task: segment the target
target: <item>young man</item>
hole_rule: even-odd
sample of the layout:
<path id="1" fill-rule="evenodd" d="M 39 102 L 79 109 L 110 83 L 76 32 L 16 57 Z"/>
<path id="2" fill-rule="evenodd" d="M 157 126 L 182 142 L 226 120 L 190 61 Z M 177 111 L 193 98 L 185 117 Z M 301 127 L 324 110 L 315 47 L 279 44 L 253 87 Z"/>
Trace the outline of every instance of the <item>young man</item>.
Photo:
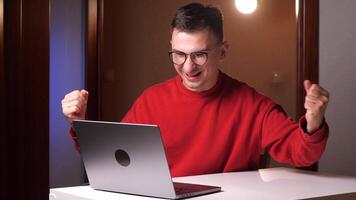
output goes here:
<path id="1" fill-rule="evenodd" d="M 328 135 L 328 127 L 324 120 L 324 115 L 329 99 L 329 93 L 318 85 L 305 80 L 306 97 L 305 102 L 306 114 L 296 123 L 286 116 L 281 107 L 268 98 L 258 93 L 251 87 L 230 77 L 219 70 L 220 65 L 225 56 L 228 46 L 227 42 L 223 40 L 223 33 L 222 16 L 219 10 L 214 7 L 194 3 L 182 7 L 178 10 L 172 22 L 172 32 L 170 58 L 178 74 L 176 77 L 146 89 L 136 101 L 122 121 L 136 123 L 156 124 L 160 127 L 172 176 L 182 176 L 202 174 L 257 169 L 261 152 L 265 149 L 277 161 L 297 166 L 305 166 L 310 165 L 319 160 L 325 147 Z M 84 119 L 88 94 L 85 90 L 70 92 L 62 101 L 63 112 L 70 123 L 75 119 Z M 75 141 L 75 133 L 71 128 L 71 133 Z"/>

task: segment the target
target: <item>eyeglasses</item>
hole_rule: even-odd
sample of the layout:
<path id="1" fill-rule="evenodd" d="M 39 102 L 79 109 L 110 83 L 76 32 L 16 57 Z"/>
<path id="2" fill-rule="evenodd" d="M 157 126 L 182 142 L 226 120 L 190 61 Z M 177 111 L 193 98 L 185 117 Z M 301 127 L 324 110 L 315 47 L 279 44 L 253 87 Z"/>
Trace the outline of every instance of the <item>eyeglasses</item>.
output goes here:
<path id="1" fill-rule="evenodd" d="M 209 50 L 199 51 L 188 54 L 185 53 L 180 51 L 173 50 L 168 52 L 169 53 L 169 57 L 172 63 L 176 65 L 182 66 L 186 61 L 188 56 L 189 56 L 193 63 L 197 65 L 203 65 L 207 62 L 208 58 L 208 51 L 211 51 Z"/>

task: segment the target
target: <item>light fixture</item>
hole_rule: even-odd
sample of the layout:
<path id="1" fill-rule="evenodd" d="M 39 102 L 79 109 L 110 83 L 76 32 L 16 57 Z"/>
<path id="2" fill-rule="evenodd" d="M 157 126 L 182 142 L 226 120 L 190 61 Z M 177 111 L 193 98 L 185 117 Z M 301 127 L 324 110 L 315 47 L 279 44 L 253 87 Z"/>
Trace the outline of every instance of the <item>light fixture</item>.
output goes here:
<path id="1" fill-rule="evenodd" d="M 235 0 L 235 5 L 238 10 L 242 13 L 246 14 L 250 14 L 256 10 L 258 2 L 258 0 Z"/>

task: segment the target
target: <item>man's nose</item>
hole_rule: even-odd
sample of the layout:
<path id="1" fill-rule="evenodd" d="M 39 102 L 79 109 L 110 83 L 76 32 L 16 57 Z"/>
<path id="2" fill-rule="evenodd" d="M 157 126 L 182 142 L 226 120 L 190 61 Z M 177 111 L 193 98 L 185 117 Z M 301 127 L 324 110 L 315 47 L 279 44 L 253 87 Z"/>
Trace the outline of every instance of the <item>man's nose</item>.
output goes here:
<path id="1" fill-rule="evenodd" d="M 185 72 L 190 72 L 194 71 L 195 67 L 196 69 L 196 64 L 192 61 L 191 57 L 188 55 L 186 60 L 183 66 Z"/>

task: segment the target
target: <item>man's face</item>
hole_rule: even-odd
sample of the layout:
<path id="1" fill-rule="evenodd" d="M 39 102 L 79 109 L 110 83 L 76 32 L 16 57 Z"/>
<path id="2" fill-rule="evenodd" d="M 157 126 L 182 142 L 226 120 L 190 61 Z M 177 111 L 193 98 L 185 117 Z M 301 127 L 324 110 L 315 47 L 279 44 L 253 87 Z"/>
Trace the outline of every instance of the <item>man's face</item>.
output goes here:
<path id="1" fill-rule="evenodd" d="M 218 43 L 216 38 L 214 34 L 208 29 L 204 29 L 200 31 L 191 32 L 187 32 L 181 31 L 174 29 L 172 33 L 172 37 L 171 41 L 172 51 L 184 58 L 184 54 L 188 54 L 184 64 L 180 65 L 174 64 L 175 69 L 182 79 L 184 86 L 188 89 L 192 91 L 198 91 L 198 92 L 207 90 L 213 87 L 217 81 L 219 73 L 218 68 L 223 58 L 224 58 L 227 45 Z M 197 61 L 203 54 L 207 55 L 207 61 L 202 65 L 198 65 L 199 61 Z M 197 60 L 191 59 L 193 57 L 197 58 Z M 193 52 L 193 56 L 188 56 Z"/>

